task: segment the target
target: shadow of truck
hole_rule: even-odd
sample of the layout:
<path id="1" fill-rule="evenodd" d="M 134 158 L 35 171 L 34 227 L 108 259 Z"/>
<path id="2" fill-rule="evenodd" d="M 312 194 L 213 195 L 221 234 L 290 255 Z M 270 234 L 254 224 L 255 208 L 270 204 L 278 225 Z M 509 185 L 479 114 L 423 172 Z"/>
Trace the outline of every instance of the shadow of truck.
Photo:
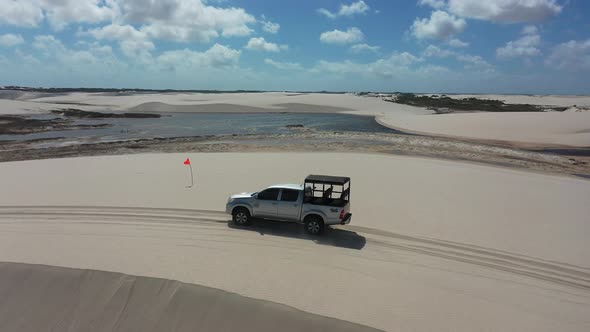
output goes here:
<path id="1" fill-rule="evenodd" d="M 228 223 L 228 227 L 234 229 L 246 230 L 256 232 L 262 236 L 266 235 L 286 237 L 312 241 L 318 244 L 350 249 L 360 250 L 366 245 L 366 238 L 352 231 L 344 229 L 327 227 L 322 235 L 318 236 L 311 235 L 306 232 L 301 224 L 259 219 L 254 219 L 251 225 L 245 226 L 237 225 L 230 221 Z"/>

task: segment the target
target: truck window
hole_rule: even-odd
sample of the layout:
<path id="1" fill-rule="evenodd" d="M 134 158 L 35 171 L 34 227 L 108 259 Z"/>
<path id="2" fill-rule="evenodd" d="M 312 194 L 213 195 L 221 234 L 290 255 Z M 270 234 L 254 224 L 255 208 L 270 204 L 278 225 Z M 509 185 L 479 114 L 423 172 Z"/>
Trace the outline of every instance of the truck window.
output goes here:
<path id="1" fill-rule="evenodd" d="M 278 199 L 279 191 L 281 191 L 277 188 L 271 188 L 260 192 L 257 196 L 257 199 L 262 200 L 276 200 Z"/>
<path id="2" fill-rule="evenodd" d="M 292 202 L 297 201 L 299 194 L 300 190 L 284 189 L 282 190 L 281 201 L 288 201 Z"/>

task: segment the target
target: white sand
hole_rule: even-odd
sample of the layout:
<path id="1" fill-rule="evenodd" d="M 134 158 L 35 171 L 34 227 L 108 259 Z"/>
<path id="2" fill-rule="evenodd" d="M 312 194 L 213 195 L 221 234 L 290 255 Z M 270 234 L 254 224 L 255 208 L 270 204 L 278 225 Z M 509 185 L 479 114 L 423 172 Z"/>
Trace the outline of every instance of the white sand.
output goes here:
<path id="1" fill-rule="evenodd" d="M 247 332 L 282 331 L 289 332 L 310 331 L 327 332 L 360 331 L 375 332 L 376 330 L 350 323 L 310 314 L 279 304 L 247 298 L 215 289 L 167 280 L 132 276 L 109 272 L 73 269 L 15 263 L 0 263 L 0 330 L 14 332 L 49 331 L 78 331 L 91 332 L 114 331 L 164 331 L 187 332 L 200 331 L 215 332 L 240 331 Z"/>
<path id="2" fill-rule="evenodd" d="M 526 146 L 543 145 L 547 146 L 558 145 L 577 147 L 590 147 L 590 112 L 548 112 L 544 113 L 473 113 L 411 116 L 400 118 L 393 114 L 388 114 L 378 119 L 380 123 L 406 129 L 414 133 L 433 134 L 448 137 L 456 137 L 497 141 L 506 141 Z"/>
<path id="3" fill-rule="evenodd" d="M 0 100 L 0 114 L 12 114 L 45 111 L 59 107 L 71 107 L 89 110 L 172 112 L 222 112 L 225 108 L 218 104 L 227 104 L 251 107 L 243 110 L 249 112 L 272 111 L 347 112 L 356 114 L 376 116 L 382 124 L 407 131 L 445 136 L 512 142 L 534 145 L 557 145 L 581 147 L 590 146 L 590 112 L 534 113 L 482 113 L 437 115 L 425 109 L 385 102 L 378 98 L 361 97 L 348 94 L 295 94 L 270 92 L 268 93 L 226 93 L 214 94 L 186 93 L 121 95 L 77 93 L 15 101 L 11 100 Z M 500 99 L 510 103 L 525 103 L 541 105 L 568 106 L 590 106 L 590 97 L 580 96 L 552 96 L 456 95 L 452 97 L 474 97 Z M 297 107 L 281 106 L 281 104 L 298 104 Z M 230 107 L 229 111 L 236 111 L 236 107 Z"/>
<path id="4" fill-rule="evenodd" d="M 0 260 L 102 270 L 173 279 L 227 290 L 251 297 L 274 301 L 312 312 L 391 331 L 430 330 L 469 331 L 485 329 L 504 331 L 587 331 L 590 327 L 590 247 L 587 242 L 590 188 L 588 181 L 454 162 L 395 156 L 354 154 L 269 153 L 248 154 L 232 153 L 224 154 L 168 154 L 86 158 L 0 163 L 0 202 L 4 205 L 41 205 L 116 206 L 195 209 L 204 211 L 81 208 L 0 208 Z M 316 242 L 300 235 L 297 227 L 280 232 L 266 226 L 245 230 L 229 228 L 221 211 L 230 193 L 259 189 L 276 182 L 299 182 L 308 173 L 326 173 L 352 176 L 353 225 Z M 190 155 L 196 174 L 197 188 L 187 190 L 188 171 L 181 161 Z"/>

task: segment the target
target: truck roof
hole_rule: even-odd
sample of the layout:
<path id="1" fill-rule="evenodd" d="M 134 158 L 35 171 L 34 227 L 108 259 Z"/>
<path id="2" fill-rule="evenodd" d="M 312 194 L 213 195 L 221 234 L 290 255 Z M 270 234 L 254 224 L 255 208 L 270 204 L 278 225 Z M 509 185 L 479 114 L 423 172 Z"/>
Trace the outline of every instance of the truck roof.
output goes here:
<path id="1" fill-rule="evenodd" d="M 321 183 L 339 185 L 343 185 L 351 180 L 350 179 L 349 177 L 336 176 L 320 175 L 309 175 L 305 180 L 306 183 Z"/>
<path id="2" fill-rule="evenodd" d="M 278 184 L 268 187 L 271 188 L 279 188 L 286 189 L 301 190 L 303 189 L 303 185 L 299 184 Z"/>

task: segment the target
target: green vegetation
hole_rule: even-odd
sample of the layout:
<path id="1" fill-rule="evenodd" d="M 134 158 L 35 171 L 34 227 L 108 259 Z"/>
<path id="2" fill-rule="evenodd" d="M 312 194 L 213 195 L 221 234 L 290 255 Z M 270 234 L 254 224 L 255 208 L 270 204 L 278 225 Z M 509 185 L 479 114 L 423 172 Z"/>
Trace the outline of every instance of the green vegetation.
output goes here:
<path id="1" fill-rule="evenodd" d="M 456 99 L 443 95 L 435 95 L 431 96 L 421 95 L 417 95 L 410 93 L 399 93 L 396 97 L 387 101 L 419 107 L 425 107 L 434 110 L 438 113 L 450 113 L 459 111 L 468 112 L 472 111 L 493 112 L 539 112 L 547 110 L 548 108 L 535 105 L 525 104 L 507 104 L 499 100 L 471 98 Z M 551 107 L 550 110 L 557 111 L 564 111 L 566 107 Z"/>
<path id="2" fill-rule="evenodd" d="M 83 111 L 78 109 L 68 108 L 68 109 L 53 110 L 51 113 L 68 117 L 81 118 L 159 118 L 162 116 L 158 114 L 144 113 L 108 113 L 87 111 Z"/>

